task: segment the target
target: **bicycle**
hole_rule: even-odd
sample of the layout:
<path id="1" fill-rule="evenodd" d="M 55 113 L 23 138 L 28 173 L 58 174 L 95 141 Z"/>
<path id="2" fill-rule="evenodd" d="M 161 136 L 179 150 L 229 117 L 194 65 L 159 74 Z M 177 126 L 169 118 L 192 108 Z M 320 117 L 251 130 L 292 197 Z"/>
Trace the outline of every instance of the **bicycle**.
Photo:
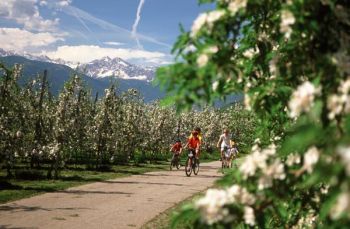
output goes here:
<path id="1" fill-rule="evenodd" d="M 187 161 L 186 159 L 185 170 L 186 176 L 191 176 L 192 170 L 194 174 L 197 175 L 199 171 L 199 163 L 198 159 L 195 158 L 195 150 L 190 149 L 189 151 Z"/>
<path id="2" fill-rule="evenodd" d="M 178 154 L 174 154 L 172 159 L 170 163 L 170 171 L 174 168 L 172 167 L 176 167 L 178 171 L 178 169 L 179 169 L 181 165 L 180 164 L 180 155 Z"/>
<path id="3" fill-rule="evenodd" d="M 231 167 L 230 163 L 231 155 L 230 148 L 228 147 L 224 147 L 222 161 L 221 159 L 222 163 L 222 169 L 226 168 L 230 168 Z"/>

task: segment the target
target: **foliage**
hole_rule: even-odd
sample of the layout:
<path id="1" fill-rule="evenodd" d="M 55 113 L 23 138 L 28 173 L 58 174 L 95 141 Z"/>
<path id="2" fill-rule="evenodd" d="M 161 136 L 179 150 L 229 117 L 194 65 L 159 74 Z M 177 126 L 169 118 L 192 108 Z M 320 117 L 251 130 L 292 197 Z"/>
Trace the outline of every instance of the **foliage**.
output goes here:
<path id="1" fill-rule="evenodd" d="M 350 10 L 348 1 L 338 0 L 220 0 L 214 1 L 202 0 L 201 2 L 216 2 L 216 9 L 200 14 L 193 24 L 191 31 L 183 31 L 172 50 L 177 57 L 177 63 L 158 70 L 158 79 L 169 92 L 176 104 L 183 107 L 215 101 L 216 98 L 240 92 L 244 93 L 245 107 L 255 112 L 259 121 L 256 136 L 259 136 L 249 155 L 238 170 L 227 176 L 224 180 L 225 188 L 208 191 L 205 197 L 192 206 L 192 210 L 187 209 L 185 215 L 201 213 L 196 222 L 197 227 L 227 228 L 248 227 L 274 228 L 278 227 L 297 228 L 311 227 L 332 228 L 349 227 L 350 221 L 350 97 L 350 70 L 349 66 L 350 28 Z"/>

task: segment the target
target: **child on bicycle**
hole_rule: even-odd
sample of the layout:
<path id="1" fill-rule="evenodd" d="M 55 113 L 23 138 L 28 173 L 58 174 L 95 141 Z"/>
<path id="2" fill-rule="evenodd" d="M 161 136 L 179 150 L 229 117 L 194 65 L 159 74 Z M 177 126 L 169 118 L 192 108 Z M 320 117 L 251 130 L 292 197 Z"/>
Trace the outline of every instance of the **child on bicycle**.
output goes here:
<path id="1" fill-rule="evenodd" d="M 238 157 L 239 152 L 237 146 L 237 144 L 233 141 L 231 141 L 231 155 L 236 158 L 237 157 Z"/>
<path id="2" fill-rule="evenodd" d="M 237 146 L 237 144 L 233 141 L 231 141 L 231 147 L 230 154 L 229 163 L 231 166 L 232 162 L 233 161 L 238 157 L 239 152 Z M 236 164 L 235 164 L 236 166 L 238 165 Z"/>
<path id="3" fill-rule="evenodd" d="M 184 148 L 188 148 L 190 152 L 191 150 L 193 154 L 194 154 L 196 159 L 198 160 L 200 144 L 200 140 L 198 135 L 199 135 L 198 131 L 193 131 L 190 138 L 188 140 Z"/>
<path id="4" fill-rule="evenodd" d="M 174 145 L 171 147 L 170 152 L 174 153 L 173 154 L 172 160 L 173 162 L 174 158 L 179 156 L 182 152 L 182 147 L 181 140 L 179 139 L 177 139 Z"/>
<path id="5" fill-rule="evenodd" d="M 198 161 L 199 164 L 199 159 L 201 151 L 201 148 L 200 147 L 202 143 L 202 139 L 201 128 L 199 127 L 195 127 L 193 131 L 192 130 L 191 135 L 188 137 L 191 138 L 193 137 L 193 133 L 192 135 L 193 132 L 197 132 L 198 133 L 199 145 L 196 155 L 196 157 Z"/>

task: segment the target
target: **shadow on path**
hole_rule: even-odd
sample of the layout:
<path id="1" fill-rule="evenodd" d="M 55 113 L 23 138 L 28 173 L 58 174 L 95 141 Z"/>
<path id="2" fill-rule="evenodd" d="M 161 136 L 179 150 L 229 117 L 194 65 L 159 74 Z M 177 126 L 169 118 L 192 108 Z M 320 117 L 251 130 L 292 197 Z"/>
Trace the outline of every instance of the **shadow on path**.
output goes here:
<path id="1" fill-rule="evenodd" d="M 158 185 L 175 186 L 184 186 L 183 184 L 171 183 L 167 183 L 151 182 L 134 181 L 120 181 L 108 180 L 110 181 L 106 180 L 108 181 L 103 181 L 99 183 L 104 183 L 121 184 L 141 184 Z"/>
<path id="2" fill-rule="evenodd" d="M 17 212 L 21 211 L 25 212 L 32 211 L 47 211 L 64 210 L 71 210 L 88 209 L 93 209 L 91 208 L 72 208 L 68 207 L 64 208 L 46 208 L 35 206 L 27 206 L 14 204 L 10 204 L 12 205 L 0 206 L 0 212 L 2 211 L 13 212 Z M 1 229 L 1 226 L 0 228 Z"/>

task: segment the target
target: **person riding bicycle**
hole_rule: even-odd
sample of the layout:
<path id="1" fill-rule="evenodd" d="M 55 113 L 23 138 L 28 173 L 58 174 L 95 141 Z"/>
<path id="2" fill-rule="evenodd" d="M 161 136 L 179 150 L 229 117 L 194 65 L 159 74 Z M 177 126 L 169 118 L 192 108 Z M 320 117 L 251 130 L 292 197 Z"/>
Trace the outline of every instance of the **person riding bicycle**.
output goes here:
<path id="1" fill-rule="evenodd" d="M 219 140 L 217 144 L 217 147 L 220 148 L 221 160 L 224 156 L 224 152 L 225 154 L 227 150 L 231 148 L 231 140 L 229 135 L 229 131 L 228 129 L 224 129 L 222 136 L 221 134 Z"/>
<path id="2" fill-rule="evenodd" d="M 198 160 L 199 159 L 198 156 L 200 145 L 200 140 L 198 135 L 199 135 L 198 131 L 193 131 L 190 138 L 188 140 L 184 148 L 188 148 L 190 152 L 191 151 L 194 154 L 196 159 Z"/>
<path id="3" fill-rule="evenodd" d="M 231 141 L 231 152 L 233 155 L 233 156 L 237 157 L 239 153 L 237 146 L 237 144 L 233 141 Z"/>
<path id="4" fill-rule="evenodd" d="M 188 137 L 191 138 L 193 137 L 193 133 L 192 135 L 193 132 L 198 132 L 199 146 L 197 152 L 196 157 L 198 161 L 199 164 L 199 160 L 200 154 L 201 152 L 200 147 L 202 143 L 202 139 L 201 128 L 199 127 L 195 127 L 193 131 L 190 136 Z"/>
<path id="5" fill-rule="evenodd" d="M 182 147 L 181 140 L 179 139 L 177 139 L 174 145 L 171 147 L 170 152 L 174 153 L 173 154 L 172 159 L 173 162 L 173 159 L 177 156 L 179 156 L 182 152 Z"/>

